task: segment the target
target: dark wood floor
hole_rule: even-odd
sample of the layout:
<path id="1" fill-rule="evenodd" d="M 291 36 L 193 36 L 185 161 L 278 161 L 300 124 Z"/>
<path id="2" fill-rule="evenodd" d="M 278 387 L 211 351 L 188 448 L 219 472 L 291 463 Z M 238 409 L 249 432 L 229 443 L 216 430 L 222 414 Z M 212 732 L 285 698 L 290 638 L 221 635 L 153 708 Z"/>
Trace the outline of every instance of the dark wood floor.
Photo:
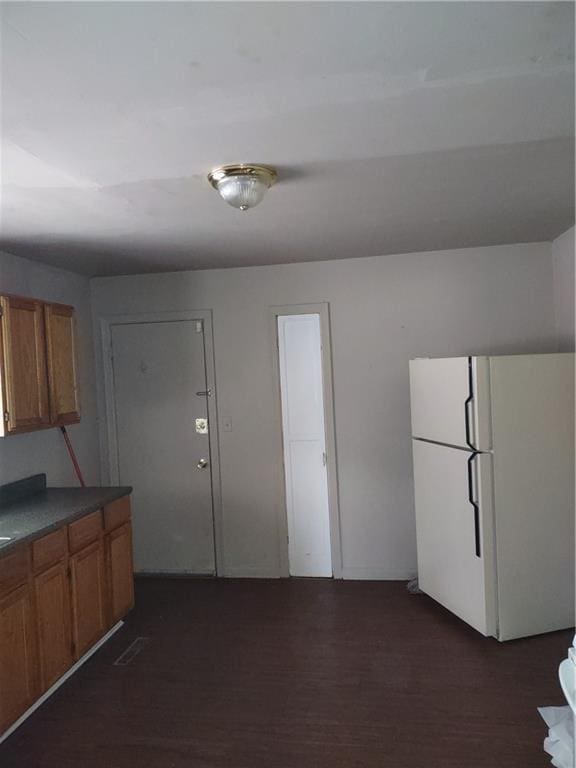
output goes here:
<path id="1" fill-rule="evenodd" d="M 124 628 L 0 748 L 1 768 L 374 768 L 542 768 L 549 764 L 540 746 L 546 730 L 535 709 L 539 705 L 564 704 L 555 671 L 571 640 L 569 631 L 505 644 L 483 638 L 425 596 L 410 596 L 401 583 L 379 582 L 192 580 L 141 580 L 137 587 L 137 607 Z M 151 639 L 129 666 L 112 666 L 117 656 L 139 635 Z"/>

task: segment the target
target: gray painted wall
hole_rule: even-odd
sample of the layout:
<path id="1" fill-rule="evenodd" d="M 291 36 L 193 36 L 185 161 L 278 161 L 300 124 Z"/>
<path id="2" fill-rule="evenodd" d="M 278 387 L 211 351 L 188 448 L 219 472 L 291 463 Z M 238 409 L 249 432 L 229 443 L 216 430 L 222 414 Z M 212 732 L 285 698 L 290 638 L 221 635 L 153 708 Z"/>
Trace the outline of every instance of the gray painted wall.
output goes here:
<path id="1" fill-rule="evenodd" d="M 107 314 L 213 309 L 219 417 L 232 419 L 233 432 L 220 431 L 225 569 L 227 575 L 276 576 L 279 568 L 278 518 L 284 514 L 281 466 L 278 459 L 281 431 L 273 382 L 272 334 L 268 306 L 329 301 L 331 315 L 335 409 L 344 575 L 349 578 L 406 578 L 414 573 L 416 559 L 410 433 L 408 361 L 411 357 L 553 351 L 557 350 L 550 243 L 431 252 L 327 262 L 94 279 L 91 284 L 95 320 Z M 96 344 L 100 408 L 102 404 L 102 364 L 99 340 Z"/>
<path id="2" fill-rule="evenodd" d="M 553 265 L 554 287 L 554 301 L 556 324 L 556 329 L 559 345 L 559 351 L 574 351 L 575 345 L 575 228 L 573 227 L 551 243 L 551 249 Z"/>
<path id="3" fill-rule="evenodd" d="M 87 484 L 98 485 L 100 480 L 97 418 L 94 382 L 94 356 L 90 307 L 90 293 L 88 280 L 78 275 L 0 252 L 0 292 L 17 294 L 70 304 L 76 306 L 79 349 L 82 420 L 80 424 L 68 427 L 68 431 L 78 457 Z M 0 483 L 9 482 L 39 472 L 46 472 L 49 485 L 78 485 L 60 430 L 52 428 L 31 433 L 0 438 Z"/>

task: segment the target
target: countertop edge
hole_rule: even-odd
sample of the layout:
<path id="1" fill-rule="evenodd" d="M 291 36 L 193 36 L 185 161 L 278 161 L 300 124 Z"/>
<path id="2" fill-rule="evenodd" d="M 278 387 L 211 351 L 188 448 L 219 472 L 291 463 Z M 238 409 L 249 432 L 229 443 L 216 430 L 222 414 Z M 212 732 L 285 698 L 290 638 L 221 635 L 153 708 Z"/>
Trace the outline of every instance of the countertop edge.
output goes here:
<path id="1" fill-rule="evenodd" d="M 131 486 L 113 486 L 109 487 L 102 487 L 102 498 L 91 503 L 83 504 L 79 503 L 78 509 L 66 515 L 60 520 L 41 526 L 35 531 L 17 538 L 0 546 L 0 558 L 15 549 L 77 520 L 100 509 L 107 504 L 132 493 L 133 489 Z M 46 492 L 54 491 L 77 490 L 63 487 L 46 488 Z M 34 496 L 31 496 L 29 501 L 33 502 Z"/>

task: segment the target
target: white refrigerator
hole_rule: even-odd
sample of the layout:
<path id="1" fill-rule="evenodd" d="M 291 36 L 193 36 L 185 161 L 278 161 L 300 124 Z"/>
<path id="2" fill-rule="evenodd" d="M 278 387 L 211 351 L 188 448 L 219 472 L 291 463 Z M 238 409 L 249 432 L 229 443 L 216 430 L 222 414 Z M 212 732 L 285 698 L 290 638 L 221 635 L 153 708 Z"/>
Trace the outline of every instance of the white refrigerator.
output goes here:
<path id="1" fill-rule="evenodd" d="M 415 359 L 410 362 L 411 405 L 419 584 L 422 590 L 484 635 L 506 640 L 574 626 L 574 354 L 543 354 L 528 355 Z"/>

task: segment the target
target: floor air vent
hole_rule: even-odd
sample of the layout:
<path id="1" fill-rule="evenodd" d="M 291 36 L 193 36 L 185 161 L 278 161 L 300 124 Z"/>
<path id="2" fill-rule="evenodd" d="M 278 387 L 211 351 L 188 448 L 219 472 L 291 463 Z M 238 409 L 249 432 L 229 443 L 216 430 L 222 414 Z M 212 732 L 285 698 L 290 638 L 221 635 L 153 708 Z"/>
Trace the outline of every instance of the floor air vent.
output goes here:
<path id="1" fill-rule="evenodd" d="M 131 663 L 135 657 L 139 654 L 146 644 L 149 642 L 150 638 L 144 637 L 137 637 L 130 645 L 113 663 L 114 666 L 125 666 Z"/>

